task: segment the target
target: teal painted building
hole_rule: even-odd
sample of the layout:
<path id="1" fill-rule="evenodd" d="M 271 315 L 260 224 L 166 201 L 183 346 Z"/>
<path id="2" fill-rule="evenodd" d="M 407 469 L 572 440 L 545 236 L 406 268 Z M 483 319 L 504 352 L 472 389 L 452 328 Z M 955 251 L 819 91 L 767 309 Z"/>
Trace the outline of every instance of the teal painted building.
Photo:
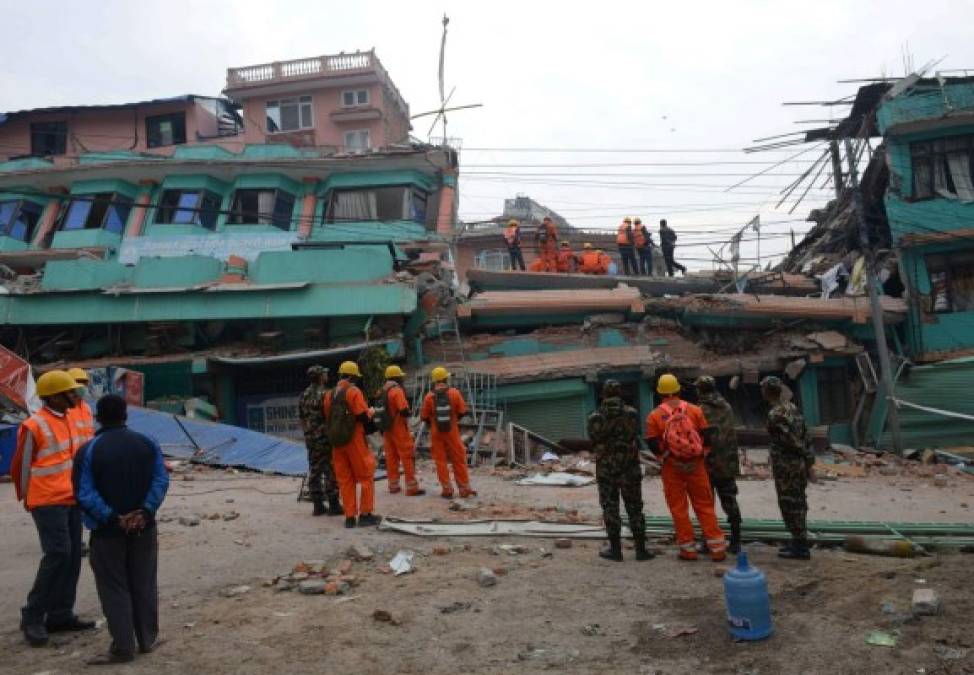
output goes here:
<path id="1" fill-rule="evenodd" d="M 894 248 L 898 249 L 900 272 L 910 296 L 910 313 L 905 332 L 908 351 L 914 361 L 935 361 L 974 352 L 974 181 L 974 77 L 949 77 L 918 81 L 906 91 L 880 104 L 876 115 L 879 129 L 886 139 L 890 177 L 885 203 Z"/>
<path id="2" fill-rule="evenodd" d="M 0 262 L 17 274 L 4 282 L 0 299 L 0 342 L 29 356 L 36 367 L 52 363 L 125 366 L 146 373 L 146 399 L 204 396 L 216 403 L 224 420 L 246 424 L 256 402 L 293 398 L 305 385 L 304 371 L 311 362 L 333 365 L 360 352 L 364 344 L 384 346 L 393 357 L 404 357 L 425 317 L 411 266 L 423 256 L 424 271 L 434 270 L 444 242 L 436 227 L 455 218 L 457 154 L 447 148 L 420 145 L 346 156 L 274 144 L 246 145 L 235 152 L 216 145 L 195 144 L 176 148 L 169 157 L 122 151 L 83 154 L 70 163 L 38 158 L 0 162 Z"/>

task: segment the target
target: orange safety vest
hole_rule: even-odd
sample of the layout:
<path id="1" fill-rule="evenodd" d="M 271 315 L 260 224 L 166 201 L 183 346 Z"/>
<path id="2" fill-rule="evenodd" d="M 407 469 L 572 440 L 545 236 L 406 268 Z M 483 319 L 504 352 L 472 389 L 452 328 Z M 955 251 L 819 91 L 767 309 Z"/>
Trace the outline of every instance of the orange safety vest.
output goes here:
<path id="1" fill-rule="evenodd" d="M 508 226 L 504 232 L 504 237 L 508 246 L 511 247 L 519 244 L 519 240 L 518 233 L 519 228 L 514 226 Z"/>
<path id="2" fill-rule="evenodd" d="M 69 415 L 60 415 L 45 407 L 20 424 L 17 447 L 11 471 L 18 498 L 23 500 L 28 511 L 39 506 L 61 505 L 75 505 L 75 500 L 72 480 L 73 458 L 78 446 Z"/>
<path id="3" fill-rule="evenodd" d="M 633 245 L 633 235 L 632 228 L 624 223 L 619 226 L 616 242 L 618 246 L 629 246 Z"/>
<path id="4" fill-rule="evenodd" d="M 570 272 L 573 270 L 575 261 L 575 254 L 570 250 L 561 250 L 558 255 L 557 264 L 557 272 Z"/>
<path id="5" fill-rule="evenodd" d="M 595 251 L 584 251 L 580 259 L 581 262 L 580 271 L 586 273 L 597 273 L 601 270 L 600 266 L 601 260 L 601 256 Z"/>
<path id="6" fill-rule="evenodd" d="M 636 248 L 642 248 L 646 245 L 647 241 L 646 232 L 645 226 L 641 225 L 633 227 L 633 237 Z"/>
<path id="7" fill-rule="evenodd" d="M 68 410 L 66 416 L 71 423 L 72 433 L 75 438 L 75 451 L 95 436 L 95 430 L 94 417 L 87 401 L 81 400 L 77 406 Z"/>

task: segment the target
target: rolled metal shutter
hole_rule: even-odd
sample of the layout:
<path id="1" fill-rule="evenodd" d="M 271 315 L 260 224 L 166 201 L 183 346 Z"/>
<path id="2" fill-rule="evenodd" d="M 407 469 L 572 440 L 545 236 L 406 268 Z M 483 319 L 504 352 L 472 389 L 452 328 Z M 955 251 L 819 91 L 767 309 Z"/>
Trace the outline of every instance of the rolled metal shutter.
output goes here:
<path id="1" fill-rule="evenodd" d="M 543 399 L 538 399 L 507 403 L 506 420 L 513 422 L 553 441 L 565 439 L 586 439 L 586 412 L 584 395 Z"/>

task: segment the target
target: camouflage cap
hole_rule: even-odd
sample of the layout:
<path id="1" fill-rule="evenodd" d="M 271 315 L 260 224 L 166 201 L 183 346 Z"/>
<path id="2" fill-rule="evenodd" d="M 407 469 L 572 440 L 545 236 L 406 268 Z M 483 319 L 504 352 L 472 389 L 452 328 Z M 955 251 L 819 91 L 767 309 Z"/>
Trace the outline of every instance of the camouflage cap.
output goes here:
<path id="1" fill-rule="evenodd" d="M 705 375 L 697 377 L 694 383 L 698 391 L 702 393 L 707 392 L 713 392 L 716 388 L 716 384 L 715 380 L 712 376 Z"/>
<path id="2" fill-rule="evenodd" d="M 311 365 L 307 370 L 307 376 L 311 379 L 315 379 L 319 377 L 328 373 L 328 369 L 320 365 Z"/>
<path id="3" fill-rule="evenodd" d="M 767 376 L 761 381 L 760 385 L 762 389 L 766 389 L 770 391 L 776 391 L 780 392 L 782 390 L 783 386 L 781 379 L 775 376 Z"/>
<path id="4" fill-rule="evenodd" d="M 604 383 L 602 391 L 603 397 L 620 397 L 622 393 L 622 388 L 620 382 L 616 380 L 610 379 Z"/>

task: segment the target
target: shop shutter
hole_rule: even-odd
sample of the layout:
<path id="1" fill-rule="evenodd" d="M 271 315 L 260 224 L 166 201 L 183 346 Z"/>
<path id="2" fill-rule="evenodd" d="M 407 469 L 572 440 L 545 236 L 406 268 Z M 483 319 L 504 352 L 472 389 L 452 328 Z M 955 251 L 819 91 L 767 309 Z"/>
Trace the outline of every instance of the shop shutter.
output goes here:
<path id="1" fill-rule="evenodd" d="M 555 442 L 565 439 L 581 439 L 586 437 L 586 425 L 587 415 L 584 395 L 510 402 L 506 406 L 506 420 L 515 423 Z"/>

